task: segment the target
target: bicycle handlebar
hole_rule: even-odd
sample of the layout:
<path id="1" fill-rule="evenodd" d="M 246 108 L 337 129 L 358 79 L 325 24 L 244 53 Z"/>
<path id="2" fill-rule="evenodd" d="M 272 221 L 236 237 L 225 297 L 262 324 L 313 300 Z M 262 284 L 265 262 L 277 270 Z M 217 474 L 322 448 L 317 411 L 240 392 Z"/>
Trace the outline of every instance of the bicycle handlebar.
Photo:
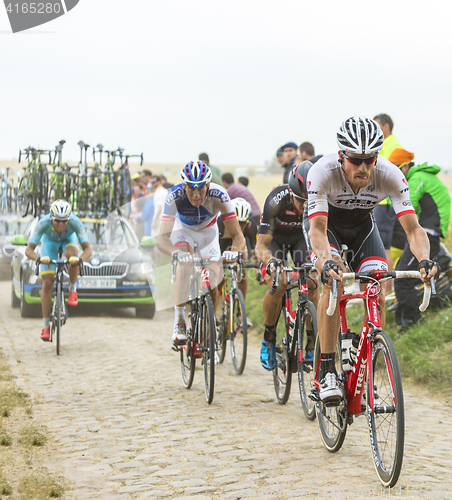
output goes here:
<path id="1" fill-rule="evenodd" d="M 374 275 L 379 274 L 379 279 L 388 278 L 398 279 L 399 278 L 416 278 L 420 279 L 420 271 L 389 271 L 385 272 L 373 271 L 368 272 L 358 273 L 343 273 L 342 278 L 344 280 L 353 280 L 366 278 L 371 279 L 377 279 Z M 436 289 L 434 280 L 434 276 L 430 280 L 430 286 L 424 286 L 424 293 L 422 302 L 418 309 L 422 312 L 426 310 L 429 304 L 431 295 L 436 293 Z M 336 310 L 337 300 L 337 280 L 333 279 L 332 288 L 330 292 L 329 305 L 328 304 L 327 315 L 332 316 Z"/>
<path id="2" fill-rule="evenodd" d="M 58 259 L 56 260 L 50 260 L 48 264 L 42 264 L 40 261 L 39 265 L 36 265 L 36 268 L 35 273 L 37 277 L 39 274 L 39 268 L 41 264 L 44 265 L 56 265 L 56 266 L 68 264 L 69 266 L 69 260 L 65 259 Z M 83 277 L 83 262 L 80 258 L 79 261 L 79 275 Z"/>

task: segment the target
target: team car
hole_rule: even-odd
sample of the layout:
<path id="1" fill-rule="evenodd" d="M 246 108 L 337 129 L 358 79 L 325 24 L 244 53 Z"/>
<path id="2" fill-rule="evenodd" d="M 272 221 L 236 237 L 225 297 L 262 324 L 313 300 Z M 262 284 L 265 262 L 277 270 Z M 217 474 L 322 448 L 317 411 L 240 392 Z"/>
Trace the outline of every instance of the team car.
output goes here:
<path id="1" fill-rule="evenodd" d="M 91 303 L 117 307 L 135 307 L 137 317 L 146 318 L 153 318 L 155 311 L 154 293 L 155 289 L 155 267 L 151 256 L 141 248 L 137 237 L 127 220 L 120 215 L 113 214 L 106 219 L 81 218 L 92 248 L 92 255 L 83 266 L 83 275 L 78 278 L 77 284 L 78 304 Z M 40 312 L 40 296 L 42 288 L 41 277 L 36 275 L 36 263 L 25 256 L 25 248 L 39 219 L 35 218 L 29 222 L 23 234 L 15 236 L 11 241 L 15 246 L 11 264 L 11 307 L 20 307 L 22 317 L 34 316 Z M 65 295 L 68 296 L 69 280 L 66 267 L 64 278 Z M 40 255 L 40 244 L 35 251 Z"/>
<path id="2" fill-rule="evenodd" d="M 10 277 L 11 260 L 15 249 L 15 245 L 11 244 L 11 240 L 15 235 L 22 234 L 30 220 L 30 218 L 26 219 L 21 217 L 17 215 L 5 215 L 0 218 L 0 278 L 7 279 Z"/>

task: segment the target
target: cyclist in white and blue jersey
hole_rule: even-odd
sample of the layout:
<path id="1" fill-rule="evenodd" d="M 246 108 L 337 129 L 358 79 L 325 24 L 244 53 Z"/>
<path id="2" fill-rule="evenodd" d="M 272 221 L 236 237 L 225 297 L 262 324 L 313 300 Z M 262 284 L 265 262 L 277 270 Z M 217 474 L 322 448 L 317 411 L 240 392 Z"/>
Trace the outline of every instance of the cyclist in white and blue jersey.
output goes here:
<path id="1" fill-rule="evenodd" d="M 80 262 L 85 262 L 91 256 L 92 252 L 83 224 L 77 216 L 73 214 L 69 203 L 64 200 L 55 200 L 50 207 L 50 213 L 39 220 L 25 250 L 25 255 L 30 259 L 36 262 L 41 267 L 42 287 L 41 301 L 43 318 L 43 327 L 40 338 L 45 341 L 50 341 L 50 323 L 49 318 L 51 310 L 52 296 L 56 266 L 49 261 L 58 259 L 58 252 L 61 247 L 69 263 L 69 273 L 70 283 L 68 305 L 74 306 L 78 304 L 76 285 Z M 35 249 L 41 241 L 41 256 L 35 253 Z M 79 250 L 78 243 L 82 246 L 82 255 L 78 257 Z"/>
<path id="2" fill-rule="evenodd" d="M 235 211 L 228 194 L 223 187 L 217 184 L 211 183 L 212 174 L 208 166 L 202 161 L 187 163 L 180 173 L 181 183 L 173 187 L 167 195 L 159 235 L 157 241 L 157 246 L 161 252 L 170 255 L 177 254 L 179 262 L 186 263 L 190 261 L 196 243 L 198 256 L 205 257 L 221 257 L 217 220 L 221 216 L 225 226 L 232 239 L 231 250 L 223 253 L 223 258 L 228 261 L 233 260 L 237 257 L 238 252 L 245 249 L 246 243 L 239 225 Z M 189 294 L 191 266 L 182 266 L 178 268 L 175 285 L 175 319 L 173 337 L 173 342 L 177 345 L 184 344 L 186 340 L 185 305 Z M 217 264 L 210 264 L 209 269 L 209 279 L 212 291 L 212 297 L 215 308 L 218 304 L 219 296 L 217 288 L 223 277 L 222 268 Z"/>

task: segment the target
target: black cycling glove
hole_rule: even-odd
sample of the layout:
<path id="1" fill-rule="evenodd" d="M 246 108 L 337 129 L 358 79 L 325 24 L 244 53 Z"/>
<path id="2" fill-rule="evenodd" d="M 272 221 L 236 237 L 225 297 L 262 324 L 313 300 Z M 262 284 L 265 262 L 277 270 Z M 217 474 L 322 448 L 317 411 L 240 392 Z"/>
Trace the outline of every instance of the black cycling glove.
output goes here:
<path id="1" fill-rule="evenodd" d="M 428 275 L 433 266 L 437 266 L 437 272 L 435 276 L 439 276 L 441 269 L 439 265 L 436 261 L 430 260 L 425 260 L 427 259 L 420 261 L 417 269 L 419 272 L 421 268 L 424 268 Z"/>
<path id="2" fill-rule="evenodd" d="M 328 272 L 329 270 L 333 270 L 334 272 L 338 273 L 340 268 L 338 264 L 332 260 L 327 260 L 324 265 L 322 269 L 321 276 L 321 280 L 324 285 L 328 283 L 329 278 L 331 277 Z"/>

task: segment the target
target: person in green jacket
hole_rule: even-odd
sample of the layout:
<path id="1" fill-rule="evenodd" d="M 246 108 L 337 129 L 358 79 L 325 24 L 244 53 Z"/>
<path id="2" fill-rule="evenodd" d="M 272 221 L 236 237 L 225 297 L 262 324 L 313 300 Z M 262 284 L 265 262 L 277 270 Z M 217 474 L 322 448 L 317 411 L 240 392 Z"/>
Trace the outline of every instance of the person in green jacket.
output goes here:
<path id="1" fill-rule="evenodd" d="M 440 171 L 440 166 L 424 164 L 416 165 L 411 161 L 414 157 L 413 153 L 408 152 L 402 148 L 396 148 L 391 155 L 390 161 L 400 167 L 406 178 L 410 194 L 410 200 L 419 220 L 419 224 L 425 229 L 430 242 L 430 259 L 434 258 L 440 251 L 440 238 L 445 238 L 447 234 L 451 211 L 451 197 L 447 188 L 437 175 Z M 396 323 L 401 326 L 402 331 L 413 325 L 421 319 L 415 287 L 415 280 L 409 279 L 398 279 L 393 282 L 398 305 L 395 316 Z M 396 266 L 396 270 L 409 270 L 418 269 L 419 264 L 412 253 L 407 243 Z"/>

